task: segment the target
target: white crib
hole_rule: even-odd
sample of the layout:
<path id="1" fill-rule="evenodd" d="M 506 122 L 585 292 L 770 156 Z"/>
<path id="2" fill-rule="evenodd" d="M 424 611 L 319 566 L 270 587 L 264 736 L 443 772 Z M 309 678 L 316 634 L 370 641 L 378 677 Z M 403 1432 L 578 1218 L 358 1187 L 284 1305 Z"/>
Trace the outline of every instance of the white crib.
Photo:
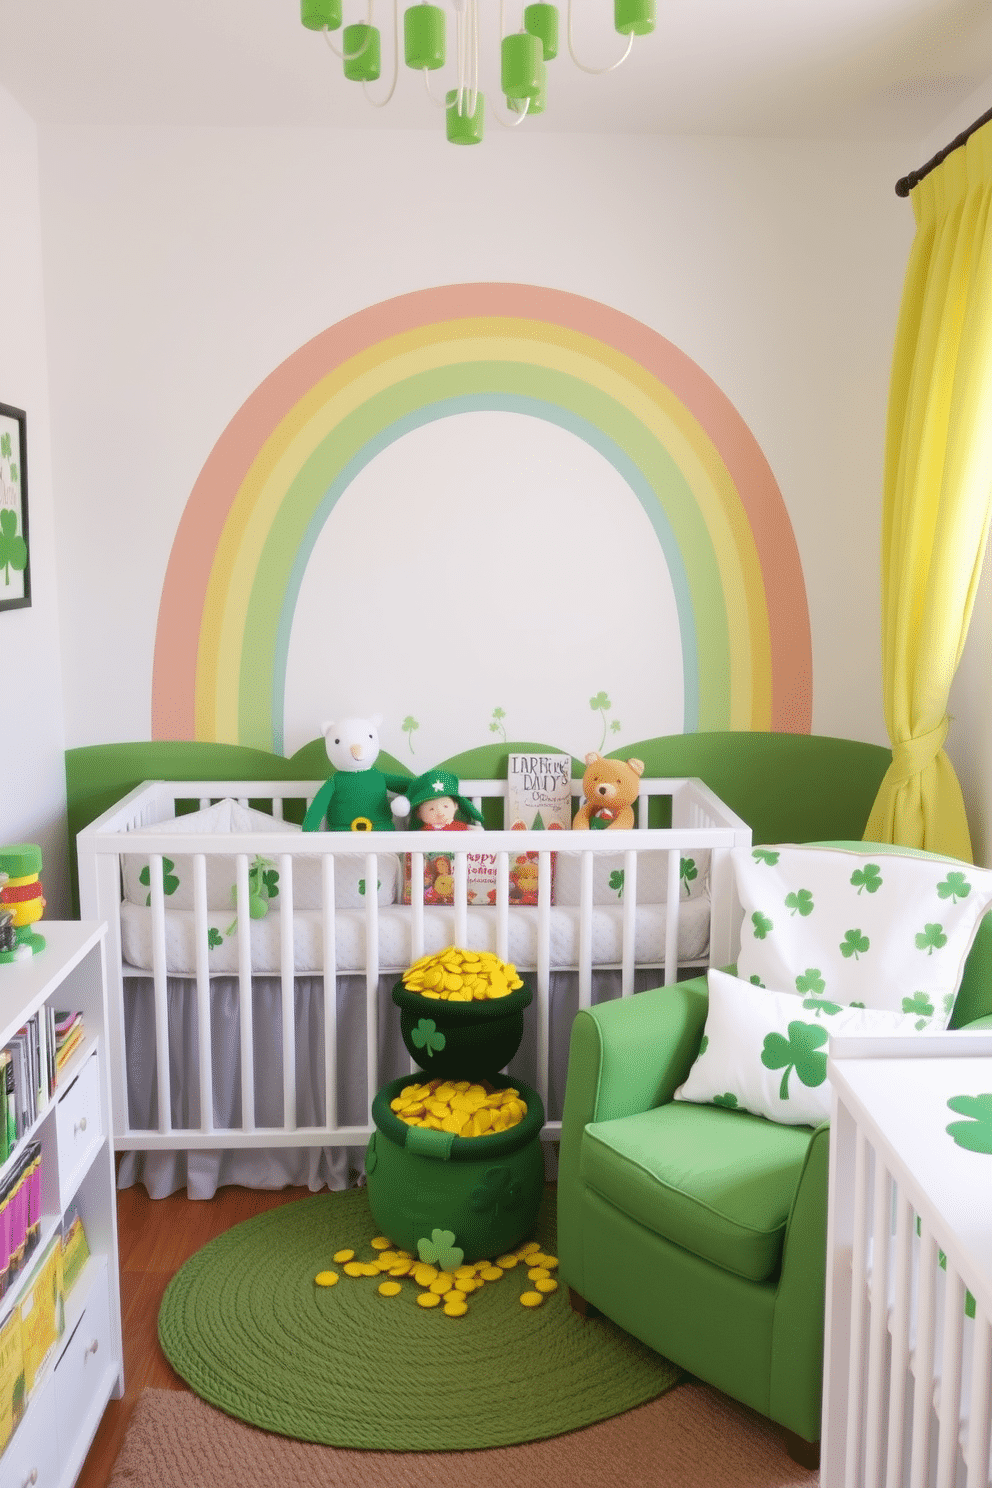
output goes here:
<path id="1" fill-rule="evenodd" d="M 992 1034 L 954 1032 L 914 1040 L 911 1056 L 900 1039 L 831 1040 L 828 1071 L 833 1095 L 829 1190 L 827 1299 L 821 1488 L 986 1488 L 992 1480 L 992 1154 L 958 1146 L 946 1128 L 968 1120 L 946 1104 L 955 1096 L 983 1094 L 992 1103 Z"/>
<path id="2" fill-rule="evenodd" d="M 109 924 L 110 1048 L 115 1146 L 124 1154 L 258 1152 L 363 1149 L 372 1131 L 371 1100 L 384 1081 L 410 1069 L 389 992 L 399 973 L 419 956 L 451 944 L 494 951 L 524 973 L 534 990 L 519 1073 L 540 1092 L 548 1117 L 542 1137 L 557 1139 L 570 1025 L 575 1008 L 734 959 L 740 917 L 729 854 L 751 843 L 751 830 L 698 779 L 641 779 L 637 828 L 628 831 L 391 833 L 302 833 L 284 817 L 292 801 L 298 817 L 323 782 L 147 782 L 82 831 L 77 838 L 81 913 Z M 260 855 L 279 869 L 278 907 L 259 923 L 242 915 L 222 953 L 229 958 L 225 976 L 211 967 L 211 934 L 219 936 L 207 902 L 208 873 L 221 857 L 234 864 L 239 904 L 247 903 L 250 866 Z M 264 834 L 175 834 L 177 815 L 227 799 L 262 804 L 274 819 Z M 423 903 L 424 853 L 440 851 L 453 858 L 454 902 L 445 909 Z M 167 903 L 162 864 L 179 852 L 192 867 L 190 908 L 178 912 Z M 494 904 L 467 903 L 468 855 L 496 855 Z M 537 855 L 537 904 L 511 903 L 510 866 L 523 854 Z M 147 861 L 147 906 L 129 903 L 122 891 L 129 857 L 140 851 Z M 389 902 L 381 884 L 410 853 L 411 903 Z M 505 798 L 505 781 L 465 780 L 461 791 L 477 804 Z M 688 854 L 701 866 L 690 897 L 683 876 Z M 659 797 L 670 810 L 671 826 L 651 826 Z M 304 1181 L 341 1183 L 344 1176 L 317 1175 L 312 1161 Z M 158 1186 L 164 1192 L 186 1180 L 184 1171 Z M 225 999 L 226 1023 L 218 1024 L 218 1001 Z M 354 898 L 356 871 L 363 898 Z"/>

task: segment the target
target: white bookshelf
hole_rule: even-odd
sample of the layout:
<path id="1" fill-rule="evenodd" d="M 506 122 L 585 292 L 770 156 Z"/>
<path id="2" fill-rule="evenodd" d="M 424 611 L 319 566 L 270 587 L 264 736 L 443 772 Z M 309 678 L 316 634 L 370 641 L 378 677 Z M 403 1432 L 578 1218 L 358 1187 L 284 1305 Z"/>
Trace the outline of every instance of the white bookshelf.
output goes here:
<path id="1" fill-rule="evenodd" d="M 91 1255 L 65 1302 L 65 1328 L 27 1400 L 25 1411 L 0 1459 L 0 1488 L 70 1488 L 77 1479 L 109 1399 L 121 1397 L 124 1389 L 114 1163 L 107 1051 L 107 1012 L 103 923 L 42 921 L 35 927 L 46 939 L 46 949 L 29 959 L 0 966 L 0 1048 L 4 1048 L 31 1015 L 47 1006 L 83 1013 L 85 1036 L 61 1074 L 55 1091 L 0 1171 L 0 1184 L 9 1175 L 26 1143 L 39 1142 L 42 1149 L 41 1237 L 34 1254 L 0 1300 L 0 1327 L 21 1300 L 36 1264 L 73 1203 L 82 1219 Z"/>

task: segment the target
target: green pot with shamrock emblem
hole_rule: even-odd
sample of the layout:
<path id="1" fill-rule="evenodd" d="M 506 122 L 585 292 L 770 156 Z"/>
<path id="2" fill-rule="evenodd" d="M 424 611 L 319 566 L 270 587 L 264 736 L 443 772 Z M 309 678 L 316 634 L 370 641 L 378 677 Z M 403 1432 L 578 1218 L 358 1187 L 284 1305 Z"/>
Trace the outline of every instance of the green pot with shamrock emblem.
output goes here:
<path id="1" fill-rule="evenodd" d="M 428 998 L 418 992 L 409 991 L 400 980 L 393 987 L 392 998 L 400 1010 L 400 1026 L 404 1043 L 413 1060 L 428 1075 L 454 1079 L 481 1080 L 506 1067 L 517 1052 L 523 1035 L 523 1012 L 532 1000 L 533 994 L 528 982 L 503 997 L 469 1002 L 458 1002 Z"/>
<path id="2" fill-rule="evenodd" d="M 407 1074 L 383 1086 L 374 1099 L 371 1113 L 376 1126 L 367 1147 L 365 1162 L 369 1204 L 378 1228 L 395 1246 L 447 1269 L 497 1256 L 514 1248 L 532 1233 L 544 1189 L 544 1161 L 539 1136 L 546 1116 L 539 1093 L 520 1081 L 490 1076 L 489 1083 L 497 1090 L 513 1085 L 528 1108 L 523 1120 L 508 1130 L 481 1136 L 463 1137 L 408 1125 L 394 1114 L 390 1104 L 412 1080 Z"/>

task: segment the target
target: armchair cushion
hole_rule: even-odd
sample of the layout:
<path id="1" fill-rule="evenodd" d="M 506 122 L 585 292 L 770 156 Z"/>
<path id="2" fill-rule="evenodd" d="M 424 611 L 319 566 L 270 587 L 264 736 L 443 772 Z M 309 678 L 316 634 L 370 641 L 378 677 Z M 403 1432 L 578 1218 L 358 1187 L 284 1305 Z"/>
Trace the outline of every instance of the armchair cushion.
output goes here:
<path id="1" fill-rule="evenodd" d="M 587 1124 L 582 1139 L 579 1170 L 584 1183 L 617 1209 L 647 1229 L 728 1272 L 755 1282 L 773 1276 L 780 1263 L 786 1225 L 813 1132 L 807 1127 L 778 1126 L 759 1117 L 718 1107 L 666 1104 L 636 1115 Z"/>

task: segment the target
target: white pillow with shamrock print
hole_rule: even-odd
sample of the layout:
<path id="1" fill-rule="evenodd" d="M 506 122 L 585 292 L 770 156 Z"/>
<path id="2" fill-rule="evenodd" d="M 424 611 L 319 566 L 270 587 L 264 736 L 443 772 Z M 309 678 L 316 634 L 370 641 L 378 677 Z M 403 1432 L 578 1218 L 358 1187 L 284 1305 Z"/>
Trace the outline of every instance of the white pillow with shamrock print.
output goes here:
<path id="1" fill-rule="evenodd" d="M 954 860 L 881 848 L 809 847 L 786 845 L 738 851 L 733 854 L 736 883 L 743 910 L 738 975 L 759 985 L 824 996 L 833 1001 L 915 1015 L 932 1032 L 945 1030 L 978 924 L 992 901 L 992 872 Z"/>
<path id="2" fill-rule="evenodd" d="M 700 1052 L 685 1081 L 673 1094 L 675 1100 L 719 1105 L 760 1115 L 779 1124 L 815 1125 L 830 1117 L 830 1090 L 826 1072 L 829 1037 L 901 1034 L 913 1038 L 920 1030 L 915 1015 L 845 1006 L 825 998 L 764 989 L 712 968 L 708 973 L 709 1006 Z"/>

